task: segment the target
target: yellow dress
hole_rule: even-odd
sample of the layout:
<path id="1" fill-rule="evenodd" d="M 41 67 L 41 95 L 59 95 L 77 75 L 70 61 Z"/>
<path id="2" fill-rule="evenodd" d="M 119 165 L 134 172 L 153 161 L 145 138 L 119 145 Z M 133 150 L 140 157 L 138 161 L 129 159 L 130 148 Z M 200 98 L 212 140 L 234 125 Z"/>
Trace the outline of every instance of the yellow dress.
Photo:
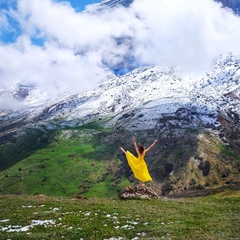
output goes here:
<path id="1" fill-rule="evenodd" d="M 129 165 L 131 169 L 132 170 L 135 177 L 136 178 L 143 182 L 153 181 L 149 173 L 148 168 L 144 159 L 145 154 L 146 152 L 144 151 L 142 155 L 138 155 L 138 158 L 134 156 L 131 152 L 127 151 L 126 152 L 126 157 Z"/>

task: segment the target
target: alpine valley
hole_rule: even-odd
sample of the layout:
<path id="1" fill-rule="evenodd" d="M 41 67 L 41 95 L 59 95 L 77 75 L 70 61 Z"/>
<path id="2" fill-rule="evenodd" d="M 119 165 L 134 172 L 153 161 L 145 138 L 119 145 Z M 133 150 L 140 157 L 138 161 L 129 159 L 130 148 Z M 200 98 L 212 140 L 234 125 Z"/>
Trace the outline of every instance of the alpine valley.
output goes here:
<path id="1" fill-rule="evenodd" d="M 145 158 L 153 181 L 150 186 L 160 195 L 175 196 L 203 195 L 221 191 L 227 188 L 240 189 L 240 57 L 230 53 L 219 56 L 213 63 L 212 68 L 207 72 L 188 75 L 183 73 L 177 68 L 165 68 L 158 66 L 141 66 L 123 75 L 109 74 L 103 82 L 95 89 L 74 95 L 69 92 L 60 95 L 54 100 L 49 98 L 34 85 L 24 85 L 20 83 L 9 90 L 2 90 L 0 94 L 8 95 L 18 100 L 22 106 L 16 110 L 5 109 L 0 112 L 0 194 L 42 194 L 52 196 L 65 196 L 82 195 L 86 197 L 102 197 L 115 196 L 123 187 L 137 182 L 133 176 L 125 157 L 119 149 L 120 146 L 135 153 L 131 138 L 135 136 L 138 143 L 148 147 L 156 138 L 158 142 Z M 132 1 L 115 1 L 119 4 L 125 3 L 127 7 Z M 112 6 L 114 1 L 104 1 L 102 5 L 110 2 Z"/>

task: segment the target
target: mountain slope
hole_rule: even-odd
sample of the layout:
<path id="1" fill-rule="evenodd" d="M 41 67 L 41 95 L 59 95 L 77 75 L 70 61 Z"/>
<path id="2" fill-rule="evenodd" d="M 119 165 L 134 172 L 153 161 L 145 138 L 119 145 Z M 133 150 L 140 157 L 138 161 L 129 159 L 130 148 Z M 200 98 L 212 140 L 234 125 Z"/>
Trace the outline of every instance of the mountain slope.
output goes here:
<path id="1" fill-rule="evenodd" d="M 135 181 L 125 159 L 118 149 L 120 145 L 134 152 L 130 136 L 135 135 L 139 143 L 146 145 L 150 145 L 154 138 L 158 138 L 159 142 L 153 150 L 145 157 L 153 180 L 153 185 L 160 194 L 175 194 L 188 190 L 201 189 L 205 190 L 225 186 L 234 188 L 239 186 L 240 152 L 239 102 L 240 96 L 239 82 L 240 76 L 240 59 L 230 54 L 225 56 L 221 56 L 216 60 L 212 71 L 207 74 L 192 77 L 184 75 L 176 69 L 165 69 L 158 67 L 142 67 L 122 76 L 111 75 L 97 89 L 77 95 L 69 96 L 62 100 L 38 102 L 33 96 L 37 90 L 30 86 L 26 94 L 22 95 L 22 102 L 26 107 L 17 111 L 5 111 L 1 113 L 0 159 L 1 163 L 1 185 L 2 193 L 18 193 L 33 194 L 40 193 L 58 195 L 69 195 L 76 193 L 92 194 L 105 191 L 114 194 L 122 185 Z M 55 168 L 69 173 L 65 178 L 63 173 L 51 174 Z M 84 153 L 85 147 L 90 148 L 89 152 Z M 74 182 L 74 186 L 68 188 L 70 182 Z M 71 179 L 71 175 L 76 176 L 76 180 Z M 43 152 L 36 151 L 40 146 Z"/>
<path id="2" fill-rule="evenodd" d="M 240 63 L 238 58 L 231 55 L 226 56 L 220 56 L 216 62 L 212 72 L 193 77 L 183 76 L 175 69 L 163 69 L 159 67 L 142 67 L 122 76 L 110 75 L 107 80 L 100 85 L 97 89 L 77 95 L 71 96 L 53 101 L 35 102 L 41 98 L 36 93 L 36 89 L 29 90 L 29 94 L 25 98 L 23 103 L 26 107 L 16 112 L 1 112 L 1 124 L 7 128 L 7 125 L 22 122 L 25 124 L 30 124 L 33 122 L 38 125 L 49 123 L 49 128 L 54 128 L 54 122 L 58 129 L 59 125 L 76 126 L 101 118 L 109 117 L 113 119 L 106 125 L 115 124 L 124 113 L 133 111 L 138 112 L 142 116 L 144 120 L 156 123 L 156 119 L 165 114 L 174 114 L 179 108 L 185 108 L 196 114 L 195 118 L 196 122 L 192 121 L 192 124 L 198 124 L 198 120 L 204 125 L 211 124 L 217 127 L 219 124 L 217 117 L 220 111 L 225 114 L 229 114 L 230 108 L 233 115 L 239 113 L 239 78 L 240 72 L 239 67 Z M 147 113 L 151 111 L 154 115 L 145 114 L 145 118 L 143 112 Z M 136 121 L 136 115 L 135 118 L 131 117 L 132 121 Z M 235 115 L 236 122 L 236 124 L 238 119 Z"/>

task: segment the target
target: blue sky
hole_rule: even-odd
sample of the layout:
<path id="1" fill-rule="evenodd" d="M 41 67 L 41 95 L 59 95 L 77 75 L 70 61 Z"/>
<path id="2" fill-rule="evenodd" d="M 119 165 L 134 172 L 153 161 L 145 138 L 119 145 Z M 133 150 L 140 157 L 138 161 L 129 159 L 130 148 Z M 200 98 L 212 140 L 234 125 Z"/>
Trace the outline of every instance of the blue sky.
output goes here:
<path id="1" fill-rule="evenodd" d="M 92 4 L 97 3 L 102 1 L 99 0 L 69 0 L 70 3 L 73 8 L 77 10 L 75 11 L 80 11 L 84 10 L 85 6 L 89 4 Z M 55 0 L 57 3 L 57 1 L 61 2 L 59 1 L 65 1 L 63 0 Z"/>
<path id="2" fill-rule="evenodd" d="M 56 2 L 68 2 L 70 3 L 72 7 L 76 9 L 76 11 L 79 11 L 84 10 L 84 7 L 89 4 L 92 4 L 101 2 L 101 0 L 53 0 Z M 16 1 L 14 0 L 0 0 L 0 9 L 6 8 L 10 5 L 12 6 L 16 4 Z"/>
<path id="3" fill-rule="evenodd" d="M 8 19 L 9 23 L 11 29 L 3 29 L 1 33 L 0 34 L 0 41 L 4 43 L 8 43 L 15 42 L 21 33 L 22 32 L 18 22 L 13 18 L 12 18 L 8 15 L 6 15 Z M 56 2 L 69 2 L 71 6 L 76 12 L 80 12 L 84 10 L 87 5 L 91 4 L 95 4 L 101 2 L 100 0 L 53 0 Z M 11 9 L 16 9 L 17 7 L 17 1 L 15 0 L 0 0 L 0 11 L 5 12 L 10 10 Z M 32 42 L 37 45 L 41 45 L 41 47 L 44 43 L 44 39 L 40 38 L 38 38 L 32 37 Z"/>
<path id="4" fill-rule="evenodd" d="M 219 3 L 209 0 L 137 0 L 128 8 L 120 7 L 107 9 L 96 14 L 83 12 L 84 6 L 98 1 L 73 0 L 69 3 L 57 0 L 0 0 L 0 92 L 11 90 L 20 83 L 34 85 L 47 96 L 54 97 L 67 91 L 78 93 L 94 88 L 105 79 L 112 70 L 120 67 L 124 70 L 131 62 L 136 61 L 138 66 L 145 65 L 157 65 L 163 67 L 179 67 L 184 72 L 206 71 L 211 65 L 212 61 L 221 54 L 231 52 L 235 54 L 240 54 L 239 42 L 240 36 L 240 17 L 235 15 L 229 10 L 224 9 Z M 0 93 L 0 110 L 6 105 L 6 101 Z"/>

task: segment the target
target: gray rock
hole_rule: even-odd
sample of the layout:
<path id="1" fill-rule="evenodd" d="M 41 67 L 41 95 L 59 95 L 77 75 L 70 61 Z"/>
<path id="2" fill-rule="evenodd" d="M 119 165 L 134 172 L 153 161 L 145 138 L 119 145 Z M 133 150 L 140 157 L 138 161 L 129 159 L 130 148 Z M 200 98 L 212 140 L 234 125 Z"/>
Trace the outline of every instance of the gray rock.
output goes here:
<path id="1" fill-rule="evenodd" d="M 132 186 L 128 186 L 124 188 L 120 191 L 119 196 L 122 199 L 159 199 L 159 197 L 157 193 L 151 188 L 143 184 L 139 184 L 139 185 Z"/>

